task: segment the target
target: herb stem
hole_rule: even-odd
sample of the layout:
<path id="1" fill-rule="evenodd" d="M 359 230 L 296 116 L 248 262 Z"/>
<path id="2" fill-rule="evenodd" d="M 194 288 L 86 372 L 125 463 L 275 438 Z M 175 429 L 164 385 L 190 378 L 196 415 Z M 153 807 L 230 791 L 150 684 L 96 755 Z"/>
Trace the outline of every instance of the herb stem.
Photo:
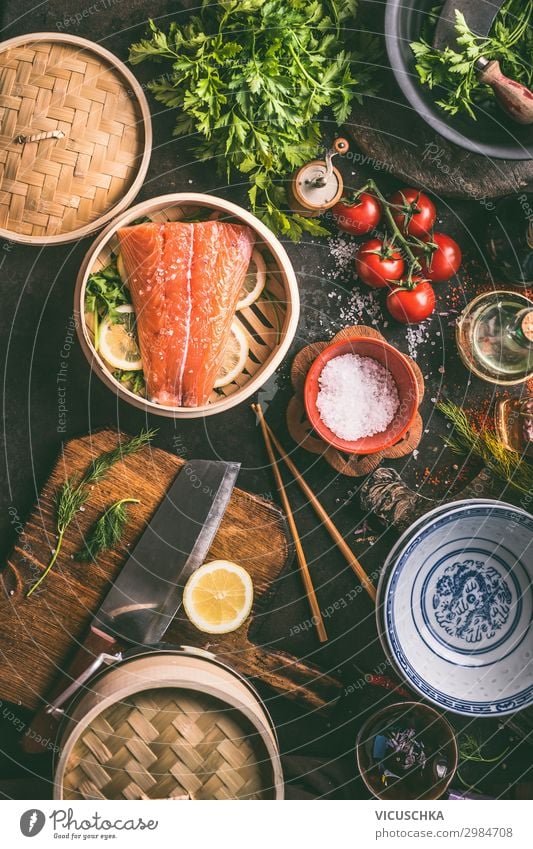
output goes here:
<path id="1" fill-rule="evenodd" d="M 357 190 L 356 196 L 360 196 L 361 194 L 370 190 L 377 197 L 381 204 L 395 240 L 399 242 L 409 260 L 409 271 L 407 281 L 411 281 L 413 271 L 421 270 L 421 263 L 413 252 L 410 242 L 401 231 L 396 223 L 392 214 L 391 210 L 395 205 L 390 203 L 385 197 L 374 180 L 370 178 L 361 189 Z"/>
<path id="2" fill-rule="evenodd" d="M 31 587 L 26 594 L 26 598 L 29 598 L 47 576 L 56 562 L 58 556 L 62 545 L 65 529 L 60 531 L 59 530 L 56 546 L 50 561 L 46 568 L 35 583 Z"/>

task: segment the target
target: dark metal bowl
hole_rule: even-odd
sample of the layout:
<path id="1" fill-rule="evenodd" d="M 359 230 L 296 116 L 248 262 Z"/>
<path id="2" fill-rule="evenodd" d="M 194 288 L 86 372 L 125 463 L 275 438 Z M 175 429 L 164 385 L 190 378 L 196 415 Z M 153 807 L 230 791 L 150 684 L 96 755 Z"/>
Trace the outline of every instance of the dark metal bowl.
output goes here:
<path id="1" fill-rule="evenodd" d="M 447 139 L 464 148 L 483 155 L 500 159 L 525 160 L 533 158 L 533 125 L 521 126 L 515 123 L 496 107 L 493 112 L 477 110 L 477 121 L 465 116 L 450 116 L 436 105 L 437 93 L 420 84 L 414 66 L 414 57 L 409 44 L 417 40 L 427 20 L 428 13 L 435 4 L 435 0 L 387 0 L 385 19 L 385 37 L 388 56 L 393 72 L 404 95 L 416 112 L 435 130 Z"/>

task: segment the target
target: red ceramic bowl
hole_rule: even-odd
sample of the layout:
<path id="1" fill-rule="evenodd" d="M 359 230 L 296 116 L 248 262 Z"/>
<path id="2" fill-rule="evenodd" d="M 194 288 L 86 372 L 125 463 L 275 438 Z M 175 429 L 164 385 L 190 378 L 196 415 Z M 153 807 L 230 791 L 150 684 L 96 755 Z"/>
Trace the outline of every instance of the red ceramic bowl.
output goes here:
<path id="1" fill-rule="evenodd" d="M 365 455 L 379 452 L 393 445 L 403 437 L 411 425 L 418 409 L 419 399 L 418 384 L 413 370 L 407 359 L 393 346 L 382 340 L 370 337 L 357 337 L 335 342 L 320 353 L 308 371 L 304 389 L 304 401 L 308 419 L 316 433 L 325 441 L 332 446 L 347 453 Z M 319 388 L 319 377 L 326 363 L 339 356 L 350 353 L 373 358 L 389 370 L 396 383 L 400 401 L 399 409 L 389 427 L 380 433 L 353 441 L 343 440 L 331 431 L 321 419 L 316 405 Z"/>

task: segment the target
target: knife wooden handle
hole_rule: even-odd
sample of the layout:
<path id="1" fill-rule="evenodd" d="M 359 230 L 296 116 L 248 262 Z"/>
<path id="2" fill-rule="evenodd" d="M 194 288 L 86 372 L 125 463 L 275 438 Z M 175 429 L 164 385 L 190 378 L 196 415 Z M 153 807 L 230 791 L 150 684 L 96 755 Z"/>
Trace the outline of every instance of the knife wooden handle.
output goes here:
<path id="1" fill-rule="evenodd" d="M 21 742 L 22 749 L 29 754 L 35 754 L 53 751 L 58 728 L 58 717 L 47 712 L 47 707 L 54 700 L 95 662 L 99 655 L 118 651 L 117 643 L 112 637 L 91 629 L 83 642 L 78 649 L 67 669 L 60 674 L 48 694 L 45 703 L 37 712 L 25 732 Z"/>
<path id="2" fill-rule="evenodd" d="M 527 125 L 533 123 L 533 93 L 524 85 L 503 75 L 498 60 L 491 60 L 482 68 L 478 72 L 478 77 L 481 82 L 492 87 L 501 106 L 514 121 L 520 124 Z"/>

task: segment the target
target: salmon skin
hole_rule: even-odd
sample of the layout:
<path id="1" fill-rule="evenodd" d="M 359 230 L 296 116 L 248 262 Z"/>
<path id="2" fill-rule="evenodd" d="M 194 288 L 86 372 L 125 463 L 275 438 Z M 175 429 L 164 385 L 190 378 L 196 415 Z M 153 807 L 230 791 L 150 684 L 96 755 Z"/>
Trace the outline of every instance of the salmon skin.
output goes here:
<path id="1" fill-rule="evenodd" d="M 141 224 L 120 229 L 118 233 L 119 244 L 136 317 L 139 342 L 148 397 L 151 401 L 168 406 L 200 406 L 207 403 L 221 366 L 239 296 L 250 261 L 254 242 L 252 231 L 247 226 L 216 221 L 194 223 L 169 222 Z"/>

